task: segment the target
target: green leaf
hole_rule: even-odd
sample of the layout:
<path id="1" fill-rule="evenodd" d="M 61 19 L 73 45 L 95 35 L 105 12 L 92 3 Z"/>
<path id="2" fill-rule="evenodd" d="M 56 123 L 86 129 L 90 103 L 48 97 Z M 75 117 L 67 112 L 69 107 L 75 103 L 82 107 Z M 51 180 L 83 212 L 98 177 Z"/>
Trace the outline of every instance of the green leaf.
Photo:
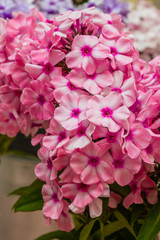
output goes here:
<path id="1" fill-rule="evenodd" d="M 79 215 L 75 214 L 77 215 L 73 215 L 73 219 L 76 232 L 77 231 L 84 225 L 86 221 L 85 220 L 83 216 Z"/>
<path id="2" fill-rule="evenodd" d="M 92 220 L 84 226 L 80 234 L 80 236 L 79 240 L 87 240 L 94 225 L 94 224 L 97 220 L 98 219 L 94 219 Z"/>
<path id="3" fill-rule="evenodd" d="M 104 232 L 104 236 L 106 237 L 124 228 L 125 227 L 121 221 L 115 221 L 113 222 L 108 224 L 104 226 L 103 230 Z"/>
<path id="4" fill-rule="evenodd" d="M 41 191 L 42 190 L 38 189 L 34 191 L 33 190 L 30 194 L 23 196 L 21 196 L 14 205 L 13 208 L 15 212 L 25 212 L 32 211 L 41 210 L 43 206 L 43 201 L 41 193 Z"/>
<path id="5" fill-rule="evenodd" d="M 124 226 L 125 227 L 128 229 L 135 238 L 136 240 L 137 237 L 133 229 L 133 228 L 129 223 L 125 217 L 117 210 L 116 210 L 114 214 L 116 218 L 120 221 L 121 221 L 121 222 Z"/>
<path id="6" fill-rule="evenodd" d="M 56 238 L 56 239 L 63 240 L 70 240 L 75 239 L 75 230 L 72 230 L 72 231 L 68 233 L 69 232 L 59 231 L 51 232 L 43 235 L 35 239 L 36 240 L 52 240 Z"/>
<path id="7" fill-rule="evenodd" d="M 13 195 L 25 196 L 29 194 L 33 191 L 37 189 L 41 189 L 44 183 L 45 182 L 43 182 L 38 179 L 36 179 L 31 185 L 19 188 L 8 194 L 8 196 Z"/>
<path id="8" fill-rule="evenodd" d="M 141 204 L 134 204 L 133 209 L 132 207 L 131 218 L 131 225 L 133 226 L 135 222 L 141 215 L 145 210 L 145 206 Z"/>
<path id="9" fill-rule="evenodd" d="M 148 215 L 144 222 L 144 223 L 141 228 L 139 233 L 138 238 L 137 240 L 153 240 L 159 232 L 160 230 L 160 200 L 151 210 Z"/>
<path id="10" fill-rule="evenodd" d="M 103 233 L 104 237 L 107 237 L 112 234 L 124 228 L 125 227 L 123 223 L 121 221 L 117 220 L 117 221 L 112 222 L 108 224 L 103 227 Z M 99 239 L 100 234 L 101 236 L 101 231 L 99 230 L 97 231 L 90 236 L 89 240 L 94 239 Z"/>
<path id="11" fill-rule="evenodd" d="M 21 211 L 25 212 L 32 211 L 41 210 L 43 206 L 43 201 L 41 193 L 42 185 L 43 187 L 44 182 L 43 182 L 38 179 L 36 179 L 31 185 L 17 189 L 10 193 L 9 195 L 19 195 L 20 197 L 16 202 L 12 208 L 15 212 L 19 212 Z"/>

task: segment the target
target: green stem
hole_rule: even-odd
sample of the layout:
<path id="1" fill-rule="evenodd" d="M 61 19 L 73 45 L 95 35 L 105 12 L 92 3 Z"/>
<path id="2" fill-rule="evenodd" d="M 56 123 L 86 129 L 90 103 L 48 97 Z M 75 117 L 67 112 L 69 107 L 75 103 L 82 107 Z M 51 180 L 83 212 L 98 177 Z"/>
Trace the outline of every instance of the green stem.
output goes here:
<path id="1" fill-rule="evenodd" d="M 101 220 L 100 222 L 100 226 L 101 232 L 101 240 L 104 240 L 105 239 L 104 232 L 104 224 Z"/>

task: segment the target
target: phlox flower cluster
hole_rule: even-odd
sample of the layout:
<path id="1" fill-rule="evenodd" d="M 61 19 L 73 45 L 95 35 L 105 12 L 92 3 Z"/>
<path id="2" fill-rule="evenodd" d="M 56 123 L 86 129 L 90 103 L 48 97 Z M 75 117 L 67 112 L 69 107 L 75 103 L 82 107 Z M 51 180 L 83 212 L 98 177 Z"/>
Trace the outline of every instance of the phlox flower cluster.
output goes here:
<path id="1" fill-rule="evenodd" d="M 133 10 L 128 14 L 127 21 L 128 26 L 129 30 L 133 33 L 135 40 L 135 45 L 136 49 L 140 52 L 140 57 L 147 61 L 148 61 L 152 59 L 160 54 L 160 45 L 159 41 L 160 35 L 160 11 L 156 6 L 155 7 L 151 1 L 143 0 L 144 1 L 139 1 L 135 10 Z"/>
<path id="2" fill-rule="evenodd" d="M 0 133 L 13 137 L 20 131 L 27 136 L 31 134 L 33 146 L 40 143 L 41 147 L 37 153 L 40 160 L 35 169 L 36 176 L 45 183 L 42 189 L 42 194 L 44 202 L 43 213 L 48 220 L 54 219 L 60 229 L 70 231 L 73 225 L 69 215 L 69 211 L 76 214 L 83 213 L 88 206 L 91 219 L 100 216 L 102 212 L 102 198 L 109 198 L 108 206 L 115 209 L 120 201 L 127 209 L 132 203 L 141 204 L 145 198 L 150 204 L 155 204 L 157 200 L 157 192 L 156 183 L 150 178 L 154 171 L 154 165 L 160 163 L 159 139 L 160 135 L 160 93 L 159 89 L 160 77 L 160 58 L 155 59 L 145 68 L 145 62 L 140 59 L 129 33 L 125 31 L 125 26 L 121 21 L 121 16 L 114 14 L 106 14 L 98 11 L 93 8 L 71 12 L 70 10 L 48 21 L 40 12 L 33 10 L 29 14 L 19 13 L 15 15 L 14 19 L 0 20 Z M 116 190 L 112 191 L 112 184 L 123 186 L 129 185 L 130 193 L 123 200 Z M 38 129 L 44 130 L 39 134 Z"/>

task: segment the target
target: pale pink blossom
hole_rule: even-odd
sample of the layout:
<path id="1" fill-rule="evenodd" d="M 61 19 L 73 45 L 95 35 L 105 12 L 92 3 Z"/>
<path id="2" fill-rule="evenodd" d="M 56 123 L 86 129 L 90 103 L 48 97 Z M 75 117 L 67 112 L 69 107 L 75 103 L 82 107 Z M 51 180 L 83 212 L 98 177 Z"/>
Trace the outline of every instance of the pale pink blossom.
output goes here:
<path id="1" fill-rule="evenodd" d="M 68 77 L 70 80 L 75 86 L 86 90 L 92 94 L 97 94 L 101 93 L 103 88 L 110 86 L 113 82 L 114 80 L 112 74 L 106 69 L 107 67 L 107 62 L 105 61 L 98 63 L 96 68 L 95 73 L 88 75 L 84 70 L 80 69 L 75 69 L 70 72 L 68 76 Z"/>
<path id="2" fill-rule="evenodd" d="M 48 149 L 47 149 L 43 147 L 39 149 L 38 154 L 39 159 L 41 159 L 41 163 L 38 163 L 35 168 L 35 174 L 40 180 L 44 181 L 49 184 L 51 181 L 56 179 L 57 177 L 57 172 L 54 167 L 53 165 L 53 161 L 56 157 L 57 156 L 50 157 L 50 153 L 49 153 Z"/>
<path id="3" fill-rule="evenodd" d="M 44 201 L 43 212 L 45 216 L 45 217 L 53 219 L 59 219 L 60 215 L 62 212 L 64 204 L 62 200 L 63 196 L 62 190 L 59 187 L 56 182 L 53 182 L 52 186 L 48 185 L 47 184 L 43 185 L 42 190 L 42 196 Z"/>
<path id="4" fill-rule="evenodd" d="M 66 94 L 67 95 L 63 96 L 60 102 L 60 106 L 55 110 L 54 115 L 55 120 L 57 120 L 65 129 L 69 131 L 72 130 L 77 129 L 79 125 L 79 123 L 87 118 L 86 115 L 87 105 L 89 98 L 89 96 L 85 95 L 80 95 L 82 96 L 78 97 L 74 95 Z"/>
<path id="5" fill-rule="evenodd" d="M 54 109 L 55 109 L 53 102 L 53 93 L 52 89 L 47 86 L 49 85 L 44 84 L 40 81 L 36 80 L 38 81 L 32 81 L 28 87 L 24 89 L 21 97 L 21 101 L 25 108 L 25 112 L 29 112 L 31 116 L 32 119 L 37 120 L 47 120 L 51 119 L 54 113 Z"/>
<path id="6" fill-rule="evenodd" d="M 121 202 L 122 198 L 120 195 L 115 193 L 116 192 L 111 191 L 109 199 L 108 206 L 111 208 L 117 208 L 117 205 Z"/>
<path id="7" fill-rule="evenodd" d="M 70 165 L 73 170 L 76 174 L 80 174 L 81 181 L 85 184 L 94 184 L 99 182 L 100 181 L 105 182 L 112 177 L 113 172 L 113 168 L 108 157 L 106 145 L 105 145 L 101 147 L 93 143 L 91 143 L 84 148 L 72 154 L 70 161 Z"/>
<path id="8" fill-rule="evenodd" d="M 92 138 L 91 136 L 93 133 L 95 128 L 96 127 L 87 120 L 83 120 L 85 121 L 82 121 L 79 127 L 75 130 L 74 131 L 73 135 L 70 139 L 68 143 L 65 145 L 65 149 L 68 151 L 72 151 L 78 148 L 83 148 L 88 145 L 88 144 L 92 142 Z"/>
<path id="9" fill-rule="evenodd" d="M 131 42 L 128 38 L 122 36 L 117 39 L 107 39 L 102 36 L 101 38 L 101 42 L 108 48 L 110 48 L 110 52 L 109 57 L 111 60 L 111 64 L 114 70 L 115 68 L 116 70 L 116 64 L 126 65 L 132 63 L 133 61 L 133 46 Z"/>
<path id="10" fill-rule="evenodd" d="M 112 155 L 112 157 L 108 152 L 108 160 L 110 157 L 110 162 L 111 160 L 113 167 L 114 165 L 114 171 L 113 175 L 117 183 L 122 186 L 129 184 L 132 180 L 135 174 L 140 170 L 141 166 L 141 161 L 140 157 L 132 159 L 128 156 L 122 153 L 122 152 L 121 148 L 119 144 L 114 144 L 111 149 Z"/>
<path id="11" fill-rule="evenodd" d="M 136 91 L 135 86 L 134 79 L 133 77 L 126 79 L 125 80 L 123 72 L 118 70 L 119 71 L 115 71 L 113 74 L 114 81 L 113 84 L 104 90 L 103 96 L 107 94 L 108 92 L 113 91 L 111 92 L 116 92 L 120 94 L 122 96 L 124 104 L 128 107 L 132 106 L 135 103 L 136 99 Z"/>
<path id="12" fill-rule="evenodd" d="M 64 145 L 69 141 L 69 132 L 68 132 L 60 125 L 53 119 L 50 121 L 50 125 L 48 129 L 46 130 L 47 134 L 48 135 L 44 136 L 42 143 L 44 147 L 45 147 L 51 151 L 52 151 L 51 155 L 55 155 L 53 154 L 57 151 L 56 150 L 60 148 Z"/>
<path id="13" fill-rule="evenodd" d="M 140 155 L 141 149 L 146 149 L 149 144 L 151 140 L 151 136 L 150 134 L 141 124 L 137 123 L 133 123 L 129 131 L 129 132 L 125 138 L 125 141 L 123 146 L 126 150 L 130 158 L 136 158 Z"/>
<path id="14" fill-rule="evenodd" d="M 127 120 L 130 115 L 130 113 L 128 109 L 123 103 L 122 97 L 117 93 L 111 93 L 105 97 L 98 95 L 94 96 L 89 100 L 88 105 L 89 111 L 88 109 L 87 114 L 88 120 L 95 124 L 100 126 L 107 127 L 111 132 L 115 132 L 119 131 L 122 126 L 124 121 Z"/>
<path id="15" fill-rule="evenodd" d="M 51 83 L 55 89 L 54 88 L 53 94 L 55 99 L 56 99 L 59 103 L 61 99 L 65 94 L 70 93 L 68 94 L 73 94 L 79 96 L 86 93 L 84 92 L 86 91 L 83 91 L 78 88 L 73 84 L 65 77 L 61 76 L 56 76 L 52 79 Z"/>
<path id="16" fill-rule="evenodd" d="M 0 133 L 4 135 L 7 135 L 11 138 L 16 136 L 19 131 L 19 129 L 18 120 L 19 116 L 15 108 L 8 104 L 0 104 Z"/>
<path id="17" fill-rule="evenodd" d="M 103 186 L 101 182 L 98 182 L 100 183 L 89 185 L 87 185 L 83 183 L 73 184 L 75 183 L 69 183 L 62 186 L 63 195 L 66 197 L 71 199 L 72 201 L 73 199 L 73 205 L 79 208 L 82 208 L 86 206 L 91 203 L 93 199 L 95 199 L 102 194 L 103 190 Z"/>
<path id="18" fill-rule="evenodd" d="M 58 227 L 59 230 L 63 231 L 70 232 L 74 227 L 73 221 L 70 215 L 69 214 L 69 203 L 67 201 L 63 200 L 63 205 L 64 203 L 63 209 L 60 216 L 59 217 L 56 221 L 56 223 Z"/>
<path id="19" fill-rule="evenodd" d="M 90 75 L 95 73 L 97 64 L 96 61 L 97 60 L 103 60 L 107 58 L 109 54 L 109 49 L 104 46 L 103 44 L 99 43 L 99 39 L 95 36 L 91 36 L 77 35 L 74 39 L 72 45 L 72 51 L 66 55 L 66 62 L 69 68 L 80 68 L 82 67 L 86 73 Z"/>

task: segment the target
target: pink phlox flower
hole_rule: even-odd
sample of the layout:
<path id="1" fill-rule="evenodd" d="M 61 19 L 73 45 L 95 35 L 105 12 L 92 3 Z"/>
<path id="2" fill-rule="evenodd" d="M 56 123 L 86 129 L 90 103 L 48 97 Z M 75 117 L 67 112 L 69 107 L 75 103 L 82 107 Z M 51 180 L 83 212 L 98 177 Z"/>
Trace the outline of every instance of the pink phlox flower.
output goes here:
<path id="1" fill-rule="evenodd" d="M 37 79 L 41 81 L 46 81 L 49 85 L 49 83 L 51 80 L 52 79 L 58 75 L 62 75 L 61 74 L 62 71 L 60 67 L 55 67 L 55 65 L 61 61 L 65 56 L 60 50 L 52 49 L 50 52 L 47 60 L 43 62 L 43 60 L 41 57 L 41 52 L 38 52 L 34 53 L 34 58 L 41 59 L 42 59 L 42 61 L 39 65 L 39 59 L 38 63 L 33 61 L 33 62 L 25 64 L 25 70 L 33 79 Z M 37 53 L 37 57 L 36 55 Z"/>
<path id="2" fill-rule="evenodd" d="M 122 20 L 120 15 L 113 13 L 109 14 L 104 14 L 104 21 L 102 25 L 102 33 L 105 38 L 110 39 L 114 39 L 120 37 L 120 36 L 123 32 L 125 25 L 120 21 Z M 106 25 L 106 21 L 107 19 L 107 23 Z"/>
<path id="3" fill-rule="evenodd" d="M 62 189 L 64 197 L 71 199 L 73 201 L 72 204 L 76 207 L 81 208 L 85 207 L 92 202 L 93 199 L 95 199 L 101 195 L 103 191 L 103 186 L 101 182 L 98 182 L 100 183 L 89 185 L 87 185 L 83 183 L 73 184 L 75 183 L 69 183 L 62 186 Z"/>
<path id="4" fill-rule="evenodd" d="M 0 102 L 7 104 L 10 104 L 14 108 L 18 110 L 19 110 L 20 106 L 20 97 L 22 92 L 16 87 L 9 85 L 4 85 L 0 87 Z"/>
<path id="5" fill-rule="evenodd" d="M 37 134 L 36 136 L 32 138 L 31 142 L 33 146 L 37 146 L 35 145 L 40 144 L 42 145 L 42 143 L 44 136 L 43 134 Z"/>
<path id="6" fill-rule="evenodd" d="M 55 158 L 56 159 L 57 156 L 50 157 L 50 152 L 45 148 L 43 147 L 39 149 L 38 154 L 39 159 L 41 159 L 41 163 L 37 164 L 35 168 L 35 174 L 40 180 L 44 181 L 49 184 L 50 184 L 51 181 L 57 178 L 57 172 L 53 166 L 53 162 Z"/>
<path id="7" fill-rule="evenodd" d="M 154 166 L 155 161 L 156 162 L 160 163 L 160 154 L 159 150 L 160 140 L 159 138 L 153 137 L 151 142 L 148 146 L 147 148 L 142 151 L 141 152 L 141 157 L 145 163 L 150 164 Z"/>
<path id="8" fill-rule="evenodd" d="M 150 204 L 156 204 L 156 203 L 158 199 L 157 196 L 158 198 L 157 193 L 158 195 L 156 185 L 154 181 L 148 176 L 146 176 L 146 179 L 142 181 L 141 186 L 142 192 L 142 196 L 145 197 Z"/>
<path id="9" fill-rule="evenodd" d="M 14 64 L 12 71 L 12 77 L 14 84 L 18 87 L 23 90 L 25 87 L 29 87 L 28 86 L 32 80 L 32 79 L 26 71 L 25 72 L 24 66 L 25 66 L 23 62 L 22 63 L 22 60 L 20 64 L 20 60 L 19 62 Z"/>
<path id="10" fill-rule="evenodd" d="M 134 113 L 135 117 L 137 117 L 141 110 L 145 109 L 148 105 L 148 102 L 150 98 L 152 95 L 152 91 L 143 92 L 139 90 L 137 92 L 138 95 L 136 100 L 134 104 L 132 106 L 131 105 L 129 109 Z"/>
<path id="11" fill-rule="evenodd" d="M 56 223 L 58 227 L 59 230 L 63 231 L 70 232 L 74 227 L 73 221 L 69 214 L 69 203 L 67 201 L 63 200 L 63 202 L 64 206 L 60 216 L 59 217 L 56 221 Z"/>
<path id="12" fill-rule="evenodd" d="M 58 184 L 54 181 L 51 186 L 47 184 L 43 185 L 42 190 L 42 196 L 44 201 L 44 205 L 42 211 L 43 209 L 43 215 L 44 213 L 45 217 L 48 217 L 55 220 L 58 219 L 59 219 L 60 215 L 62 212 L 64 204 L 62 198 L 63 198 L 63 194 L 61 188 L 59 188 Z"/>
<path id="13" fill-rule="evenodd" d="M 132 106 L 135 103 L 136 99 L 136 91 L 134 83 L 134 78 L 132 78 L 124 79 L 124 75 L 123 72 L 119 71 L 115 71 L 113 74 L 114 80 L 113 84 L 104 90 L 103 96 L 110 92 L 110 91 L 119 93 L 123 98 L 124 104 L 128 107 Z"/>
<path id="14" fill-rule="evenodd" d="M 89 98 L 89 96 L 85 95 L 80 95 L 82 96 L 78 97 L 75 95 L 67 94 L 63 96 L 60 102 L 60 106 L 55 109 L 54 116 L 55 120 L 59 122 L 66 130 L 70 131 L 78 128 L 79 127 L 79 123 L 84 120 L 87 119 L 86 115 L 87 105 Z"/>
<path id="15" fill-rule="evenodd" d="M 129 184 L 132 180 L 135 174 L 140 170 L 141 166 L 141 158 L 139 157 L 133 159 L 131 158 L 127 155 L 123 154 L 121 148 L 119 144 L 114 144 L 111 149 L 112 157 L 108 152 L 108 154 L 107 158 L 111 161 L 114 168 L 114 172 L 113 175 L 115 179 L 116 182 L 121 186 L 123 186 Z"/>
<path id="16" fill-rule="evenodd" d="M 125 136 L 125 140 L 123 146 L 123 150 L 124 148 L 129 156 L 129 157 L 133 158 L 137 158 L 140 154 L 142 149 L 148 148 L 147 147 L 150 143 L 152 138 L 149 132 L 144 128 L 142 124 L 138 123 L 135 123 L 133 121 L 130 127 L 128 134 Z"/>
<path id="17" fill-rule="evenodd" d="M 14 18 L 8 21 L 7 22 L 6 26 L 7 34 L 11 37 L 13 38 L 17 36 L 18 35 L 25 35 L 30 37 L 34 35 L 34 30 L 36 25 L 36 21 L 45 21 L 45 18 L 42 13 L 38 12 L 36 9 L 32 9 L 29 14 L 21 13 L 23 12 L 18 12 L 14 14 Z"/>
<path id="18" fill-rule="evenodd" d="M 66 94 L 68 93 L 69 94 L 73 94 L 77 96 L 88 94 L 86 92 L 81 90 L 78 88 L 73 84 L 65 77 L 58 75 L 60 76 L 54 76 L 56 77 L 52 79 L 51 83 L 52 85 L 55 89 L 53 93 L 54 95 L 54 99 L 55 97 L 56 101 L 60 102 L 61 98 Z"/>
<path id="19" fill-rule="evenodd" d="M 47 62 L 49 57 L 50 53 L 52 53 L 52 49 L 57 45 L 61 38 L 58 34 L 55 35 L 52 28 L 51 30 L 50 27 L 48 27 L 49 29 L 50 30 L 46 29 L 45 34 L 43 38 L 39 40 L 39 49 L 35 50 L 34 49 L 31 53 L 31 58 L 33 62 L 40 63 Z M 59 51 L 55 51 L 54 54 L 57 54 L 58 52 L 58 56 L 60 54 Z M 54 55 L 52 54 L 52 59 Z"/>
<path id="20" fill-rule="evenodd" d="M 107 62 L 105 61 L 100 61 L 102 62 L 98 63 L 96 68 L 95 73 L 91 74 L 92 75 L 87 74 L 84 70 L 80 69 L 75 69 L 70 72 L 68 76 L 68 77 L 73 84 L 77 87 L 87 90 L 89 93 L 94 94 L 98 94 L 102 92 L 103 88 L 110 86 L 113 82 L 114 80 L 112 74 L 106 69 L 107 65 L 106 66 Z"/>
<path id="21" fill-rule="evenodd" d="M 66 153 L 66 151 L 64 149 L 60 148 L 57 152 L 57 157 L 54 161 L 53 164 L 54 168 L 58 171 L 60 171 L 66 167 L 69 166 L 70 158 L 71 157 L 70 154 Z"/>
<path id="22" fill-rule="evenodd" d="M 143 200 L 141 194 L 141 185 L 142 181 L 146 178 L 146 170 L 145 172 L 144 168 L 140 168 L 142 169 L 134 176 L 134 178 L 130 184 L 130 186 L 132 190 L 132 192 L 126 197 L 125 198 L 123 201 L 123 203 L 124 207 L 128 209 L 130 205 L 134 203 L 137 204 L 142 204 L 143 202 Z"/>
<path id="23" fill-rule="evenodd" d="M 46 129 L 48 125 L 47 121 L 45 122 L 46 121 L 31 120 L 30 118 L 30 114 L 28 113 L 21 112 L 19 119 L 18 120 L 20 121 L 18 121 L 20 129 L 23 134 L 28 137 L 30 134 L 33 138 L 37 132 L 40 128 L 42 128 Z M 39 142 L 40 144 L 40 140 L 36 140 L 38 139 L 38 137 L 35 141 L 34 145 L 32 141 L 32 145 L 34 146 L 38 144 Z"/>
<path id="24" fill-rule="evenodd" d="M 151 135 L 152 136 L 159 137 L 160 135 L 159 131 L 160 123 L 160 119 L 159 115 L 160 111 L 160 104 L 153 96 L 148 103 L 148 105 L 143 109 L 142 109 L 138 115 L 137 120 L 141 122 L 145 128 Z"/>
<path id="25" fill-rule="evenodd" d="M 128 38 L 122 37 L 122 36 L 117 39 L 112 39 L 114 40 L 107 39 L 102 36 L 100 39 L 103 45 L 104 44 L 108 49 L 108 47 L 110 48 L 110 52 L 109 57 L 111 60 L 111 65 L 113 69 L 116 69 L 116 64 L 125 65 L 129 64 L 133 62 L 133 46 L 131 42 Z"/>
<path id="26" fill-rule="evenodd" d="M 69 141 L 69 132 L 68 132 L 59 124 L 53 119 L 50 121 L 50 125 L 48 129 L 46 130 L 47 134 L 43 139 L 43 146 L 47 148 L 47 149 L 51 151 L 51 153 L 49 154 L 54 155 L 56 153 L 57 149 L 61 148 L 64 145 Z"/>
<path id="27" fill-rule="evenodd" d="M 19 130 L 18 120 L 19 116 L 16 110 L 12 105 L 6 104 L 1 103 L 0 106 L 0 133 L 4 135 L 6 135 L 11 138 L 16 136 L 18 134 Z"/>
<path id="28" fill-rule="evenodd" d="M 91 143 L 82 149 L 73 153 L 70 160 L 70 165 L 73 170 L 76 174 L 80 174 L 80 178 L 83 183 L 86 184 L 94 184 L 99 182 L 100 181 L 105 182 L 112 177 L 114 169 L 109 161 L 108 156 L 106 145 L 100 146 L 97 145 L 93 143 Z"/>
<path id="29" fill-rule="evenodd" d="M 95 130 L 93 134 L 93 140 L 99 140 L 98 143 L 107 143 L 111 145 L 116 143 L 118 142 L 121 146 L 122 144 L 122 130 L 121 130 L 118 132 L 109 132 L 107 128 L 99 126 L 96 126 Z"/>
<path id="30" fill-rule="evenodd" d="M 25 112 L 29 112 L 31 116 L 32 119 L 37 120 L 47 120 L 51 119 L 54 113 L 54 109 L 55 109 L 53 102 L 53 90 L 46 84 L 42 82 L 37 80 L 38 81 L 32 81 L 28 87 L 24 89 L 21 97 L 21 101 L 23 105 L 25 108 Z"/>
<path id="31" fill-rule="evenodd" d="M 111 191 L 110 194 L 108 205 L 110 208 L 117 208 L 117 205 L 121 202 L 122 198 L 120 195 L 115 193 L 116 192 Z"/>
<path id="32" fill-rule="evenodd" d="M 94 198 L 90 204 L 88 204 L 89 208 L 89 214 L 91 218 L 95 218 L 100 216 L 102 213 L 102 207 L 103 203 L 101 199 L 97 198 L 95 200 Z M 85 207 L 81 208 L 78 208 L 71 203 L 69 207 L 71 211 L 77 214 L 84 213 L 85 209 Z"/>
<path id="33" fill-rule="evenodd" d="M 105 97 L 98 95 L 94 96 L 89 100 L 88 105 L 89 110 L 87 112 L 87 116 L 88 120 L 96 125 L 107 127 L 110 132 L 118 132 L 123 125 L 123 122 L 127 120 L 127 119 L 130 115 L 130 111 L 128 109 L 124 104 L 123 106 L 123 101 L 122 96 L 115 92 L 111 93 Z"/>
<path id="34" fill-rule="evenodd" d="M 65 149 L 70 152 L 71 150 L 71 152 L 78 148 L 80 149 L 85 147 L 86 146 L 92 141 L 92 137 L 91 137 L 94 131 L 95 128 L 96 127 L 87 120 L 83 120 L 85 121 L 82 121 L 77 129 L 75 130 L 74 131 L 72 138 L 70 138 L 69 142 L 65 145 Z"/>
<path id="35" fill-rule="evenodd" d="M 96 60 L 103 60 L 107 58 L 109 54 L 109 48 L 100 43 L 99 44 L 99 39 L 95 36 L 77 35 L 74 39 L 72 45 L 72 51 L 66 55 L 66 62 L 68 67 L 71 68 L 80 68 L 82 67 L 87 74 L 91 75 L 95 73 L 97 67 L 97 63 Z"/>

